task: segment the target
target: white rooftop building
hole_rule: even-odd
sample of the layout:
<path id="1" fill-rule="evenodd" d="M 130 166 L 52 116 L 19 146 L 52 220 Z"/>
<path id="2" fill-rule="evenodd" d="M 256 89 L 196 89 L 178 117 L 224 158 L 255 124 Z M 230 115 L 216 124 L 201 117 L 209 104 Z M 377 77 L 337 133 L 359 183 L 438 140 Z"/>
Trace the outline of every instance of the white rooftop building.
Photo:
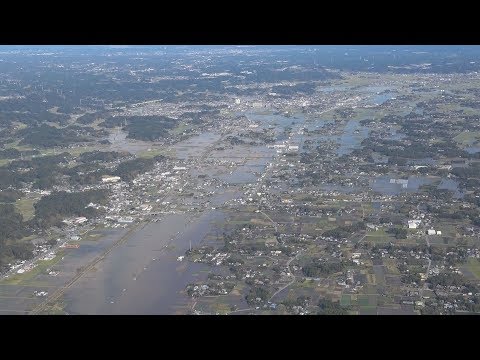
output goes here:
<path id="1" fill-rule="evenodd" d="M 421 222 L 421 220 L 408 220 L 408 228 L 411 229 L 417 229 Z"/>
<path id="2" fill-rule="evenodd" d="M 102 177 L 102 182 L 105 183 L 115 183 L 121 180 L 122 179 L 118 176 L 104 176 L 106 177 Z"/>
<path id="3" fill-rule="evenodd" d="M 75 217 L 74 223 L 77 224 L 81 224 L 89 220 L 85 217 L 77 217 L 76 219 Z"/>

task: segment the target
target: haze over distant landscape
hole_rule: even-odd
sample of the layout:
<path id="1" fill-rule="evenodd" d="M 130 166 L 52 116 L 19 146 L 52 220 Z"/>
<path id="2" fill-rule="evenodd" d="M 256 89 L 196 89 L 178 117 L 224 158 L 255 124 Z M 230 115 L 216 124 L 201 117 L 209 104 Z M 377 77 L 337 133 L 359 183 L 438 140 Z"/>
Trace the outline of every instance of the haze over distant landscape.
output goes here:
<path id="1" fill-rule="evenodd" d="M 480 46 L 109 46 L 0 46 L 0 314 L 107 314 L 358 315 L 472 314 L 480 312 L 480 102 Z"/>

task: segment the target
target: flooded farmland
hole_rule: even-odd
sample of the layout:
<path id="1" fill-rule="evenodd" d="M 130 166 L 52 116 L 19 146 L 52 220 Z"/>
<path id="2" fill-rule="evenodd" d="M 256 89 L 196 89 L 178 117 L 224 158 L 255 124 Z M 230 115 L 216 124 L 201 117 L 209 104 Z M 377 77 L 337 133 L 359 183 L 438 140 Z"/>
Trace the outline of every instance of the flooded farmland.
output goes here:
<path id="1" fill-rule="evenodd" d="M 159 222 L 150 223 L 134 232 L 127 241 L 110 254 L 92 274 L 79 281 L 77 285 L 65 294 L 65 298 L 68 304 L 66 311 L 72 314 L 78 313 L 87 314 L 167 314 L 179 312 L 187 312 L 187 306 L 190 300 L 182 291 L 189 282 L 208 275 L 204 265 L 177 261 L 178 257 L 183 255 L 190 246 L 198 246 L 203 239 L 212 229 L 213 221 L 222 219 L 222 214 L 216 210 L 202 214 L 200 217 L 194 219 L 182 214 L 167 216 Z"/>
<path id="2" fill-rule="evenodd" d="M 130 230 L 116 230 L 105 233 L 95 242 L 82 242 L 80 248 L 71 251 L 71 255 L 62 261 L 63 270 L 70 264 L 70 276 L 75 273 L 74 268 L 91 261 L 110 245 L 123 237 L 121 244 L 117 246 L 71 287 L 64 292 L 65 312 L 69 314 L 163 314 L 188 313 L 193 300 L 185 294 L 185 288 L 189 283 L 206 279 L 209 268 L 205 265 L 183 261 L 179 261 L 190 247 L 198 247 L 207 235 L 217 231 L 215 224 L 224 221 L 225 215 L 221 209 L 215 210 L 241 194 L 238 187 L 247 184 L 253 184 L 265 170 L 267 164 L 276 152 L 263 146 L 248 146 L 240 147 L 234 152 L 219 150 L 212 150 L 214 145 L 221 140 L 221 135 L 214 132 L 205 132 L 173 145 L 177 159 L 188 161 L 193 161 L 209 150 L 208 156 L 199 160 L 202 164 L 190 168 L 184 175 L 196 178 L 202 174 L 209 173 L 217 181 L 224 183 L 226 187 L 217 187 L 210 185 L 204 189 L 211 194 L 202 200 L 210 204 L 211 208 L 200 211 L 176 212 L 159 216 L 157 221 L 136 225 Z M 126 139 L 117 138 L 117 143 L 123 150 L 132 149 Z M 231 169 L 215 162 L 217 161 L 235 164 Z M 171 194 L 166 199 L 171 202 L 177 202 L 178 198 Z M 194 205 L 191 201 L 184 203 Z M 283 128 L 278 128 L 279 134 Z"/>
<path id="3" fill-rule="evenodd" d="M 60 288 L 88 264 L 95 261 L 95 265 L 63 293 L 64 311 L 69 314 L 185 314 L 190 312 L 195 301 L 184 291 L 188 284 L 205 281 L 212 268 L 205 264 L 191 262 L 183 259 L 187 250 L 205 243 L 215 243 L 212 236 L 220 231 L 218 225 L 228 220 L 229 214 L 225 205 L 242 196 L 244 187 L 254 185 L 267 170 L 272 160 L 279 152 L 271 146 L 242 144 L 224 147 L 222 142 L 224 138 L 220 132 L 209 130 L 172 145 L 176 160 L 183 161 L 187 169 L 183 176 L 193 182 L 205 182 L 202 189 L 206 194 L 199 198 L 187 197 L 183 200 L 173 194 L 166 195 L 164 202 L 174 204 L 179 209 L 159 213 L 153 220 L 131 225 L 125 229 L 98 230 L 96 240 L 83 239 L 78 248 L 65 250 L 62 258 L 54 267 L 60 273 L 55 278 L 40 273 L 35 280 L 35 290 Z M 315 132 L 315 145 L 334 144 L 332 157 L 350 156 L 353 150 L 360 148 L 362 141 L 369 136 L 370 129 L 357 120 L 337 121 L 320 117 L 306 117 L 302 114 L 259 114 L 254 112 L 245 114 L 250 121 L 258 125 L 259 129 L 273 131 L 275 144 L 292 144 L 298 146 L 301 152 L 309 131 Z M 419 192 L 423 185 L 436 184 L 438 189 L 451 190 L 457 199 L 463 196 L 458 183 L 452 179 L 415 176 L 400 178 L 390 175 L 371 177 L 366 174 L 360 179 L 362 184 L 326 182 L 317 186 L 326 193 L 355 194 L 370 190 L 387 196 Z M 26 312 L 41 303 L 43 299 L 32 296 L 32 287 L 12 285 L 10 290 L 3 286 L 2 294 L 15 294 L 23 296 L 23 300 L 9 306 L 12 312 Z M 152 143 L 128 140 L 125 132 L 119 131 L 110 136 L 111 149 L 126 151 L 136 154 L 151 149 Z M 411 165 L 423 166 L 435 164 L 435 160 L 427 158 L 410 161 Z M 373 94 L 375 103 L 389 100 L 393 93 Z M 288 186 L 280 180 L 273 192 L 288 192 Z M 244 298 L 236 296 L 230 301 L 240 307 L 245 306 Z M 393 129 L 391 139 L 401 139 L 404 135 Z M 376 276 L 382 278 L 382 268 L 374 268 Z M 379 210 L 382 202 L 375 202 L 372 208 Z M 102 259 L 98 260 L 99 256 L 116 244 Z M 184 185 L 187 193 L 191 187 Z M 201 198 L 202 208 L 197 207 Z M 387 159 L 378 159 L 379 164 Z M 384 91 L 376 88 L 370 91 Z"/>

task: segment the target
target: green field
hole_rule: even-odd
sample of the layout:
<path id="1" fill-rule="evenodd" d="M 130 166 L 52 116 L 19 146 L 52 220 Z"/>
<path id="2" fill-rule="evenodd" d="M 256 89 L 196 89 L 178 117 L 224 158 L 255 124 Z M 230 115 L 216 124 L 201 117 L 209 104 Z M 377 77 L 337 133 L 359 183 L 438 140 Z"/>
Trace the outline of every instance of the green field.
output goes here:
<path id="1" fill-rule="evenodd" d="M 343 81 L 339 81 L 338 83 L 332 83 L 333 86 L 337 85 L 352 86 L 366 86 L 371 85 L 372 79 L 373 81 L 372 77 L 368 76 L 364 76 L 360 77 L 361 76 L 352 75 L 354 76 L 349 76 L 344 78 Z"/>
<path id="2" fill-rule="evenodd" d="M 169 151 L 162 149 L 152 148 L 154 149 L 150 149 L 150 151 L 147 150 L 137 153 L 137 157 L 140 158 L 152 158 L 159 155 L 163 155 L 168 157 L 170 156 L 174 156 L 173 151 Z"/>
<path id="3" fill-rule="evenodd" d="M 315 281 L 316 280 L 306 280 L 303 282 L 299 282 L 295 283 L 296 285 L 296 287 L 301 288 L 314 289 L 318 286 L 317 285 Z"/>
<path id="4" fill-rule="evenodd" d="M 340 300 L 340 305 L 343 306 L 351 306 L 352 302 L 351 300 L 351 296 L 347 294 L 343 294 Z"/>
<path id="5" fill-rule="evenodd" d="M 377 230 L 372 230 L 367 232 L 367 236 L 365 238 L 366 241 L 369 241 L 377 243 L 383 243 L 391 241 L 393 238 L 388 234 L 384 228 L 380 228 Z"/>
<path id="6" fill-rule="evenodd" d="M 31 147 L 27 145 L 19 145 L 20 140 L 19 140 L 6 144 L 5 143 L 5 148 L 14 148 L 20 151 L 24 150 L 32 150 L 32 147 Z"/>
<path id="7" fill-rule="evenodd" d="M 442 233 L 442 237 L 444 237 L 455 238 L 456 235 L 458 231 L 457 232 L 456 226 L 463 225 L 461 220 L 456 222 L 455 222 L 446 220 L 440 223 L 439 221 L 438 225 L 434 223 L 434 228 L 441 231 Z"/>
<path id="8" fill-rule="evenodd" d="M 16 201 L 15 206 L 18 212 L 22 214 L 25 221 L 30 219 L 33 218 L 35 213 L 34 204 L 37 200 L 35 199 L 25 197 L 21 199 Z"/>
<path id="9" fill-rule="evenodd" d="M 359 109 L 355 109 L 355 114 L 349 119 L 356 120 L 373 119 L 377 119 L 381 118 L 385 116 L 385 112 L 381 110 L 379 112 L 377 109 L 361 108 L 357 108 Z"/>
<path id="10" fill-rule="evenodd" d="M 323 219 L 318 220 L 315 226 L 316 229 L 320 229 L 323 231 L 330 230 L 335 228 L 339 225 L 337 225 L 337 221 L 330 221 L 326 218 L 321 218 Z"/>
<path id="11" fill-rule="evenodd" d="M 469 145 L 480 139 L 480 132 L 474 131 L 464 131 L 459 134 L 452 139 L 456 141 L 457 142 L 465 145 Z"/>
<path id="12" fill-rule="evenodd" d="M 231 307 L 229 304 L 223 303 L 216 303 L 212 305 L 212 307 L 213 313 L 218 314 L 224 315 L 229 313 L 231 311 Z"/>
<path id="13" fill-rule="evenodd" d="M 40 152 L 43 156 L 59 154 L 63 152 L 67 152 L 73 156 L 78 156 L 83 153 L 92 151 L 97 150 L 98 150 L 98 146 L 77 146 L 79 147 L 61 149 L 57 149 L 49 148 Z"/>
<path id="14" fill-rule="evenodd" d="M 16 274 L 4 280 L 0 281 L 0 284 L 4 284 L 17 285 L 33 280 L 38 275 L 45 272 L 49 268 L 54 265 L 61 260 L 63 256 L 63 252 L 61 251 L 51 260 L 45 261 L 41 260 L 37 262 L 37 266 L 29 271 L 22 274 Z"/>
<path id="15" fill-rule="evenodd" d="M 171 132 L 172 134 L 177 135 L 181 134 L 186 130 L 190 128 L 189 124 L 181 123 L 179 124 L 178 124 L 176 128 L 174 128 Z"/>
<path id="16" fill-rule="evenodd" d="M 396 274 L 396 275 L 400 274 L 400 273 L 396 265 L 396 261 L 391 259 L 386 258 L 386 259 L 383 260 L 383 262 L 387 270 L 387 273 L 392 274 Z"/>
<path id="17" fill-rule="evenodd" d="M 65 315 L 67 314 L 64 309 L 65 309 L 66 304 L 63 302 L 57 302 L 42 313 L 49 315 Z"/>
<path id="18" fill-rule="evenodd" d="M 369 304 L 369 299 L 368 295 L 358 295 L 357 298 L 357 304 L 362 307 L 370 305 Z"/>
<path id="19" fill-rule="evenodd" d="M 463 111 L 463 114 L 468 115 L 478 115 L 478 110 L 470 107 L 463 106 L 456 104 L 440 104 L 438 109 L 442 112 L 447 113 L 445 114 L 451 113 L 454 111 Z"/>
<path id="20" fill-rule="evenodd" d="M 467 263 L 467 267 L 470 272 L 478 279 L 480 279 L 480 261 L 477 259 L 473 258 L 469 258 Z"/>
<path id="21" fill-rule="evenodd" d="M 377 308 L 374 306 L 362 306 L 360 309 L 360 314 L 363 315 L 376 315 L 377 313 Z"/>
<path id="22" fill-rule="evenodd" d="M 391 236 L 387 233 L 385 228 L 379 228 L 378 230 L 374 230 L 368 229 L 367 234 L 368 237 L 389 237 Z"/>

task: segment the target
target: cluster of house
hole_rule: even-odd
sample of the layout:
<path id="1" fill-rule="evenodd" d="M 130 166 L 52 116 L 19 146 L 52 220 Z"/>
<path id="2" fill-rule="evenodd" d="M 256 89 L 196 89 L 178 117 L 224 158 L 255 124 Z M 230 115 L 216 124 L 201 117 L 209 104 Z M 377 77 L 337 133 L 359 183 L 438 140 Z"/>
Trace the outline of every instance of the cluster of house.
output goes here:
<path id="1" fill-rule="evenodd" d="M 408 228 L 411 229 L 417 229 L 420 225 L 422 221 L 423 220 L 416 219 L 414 220 L 408 220 Z M 439 230 L 432 229 L 428 229 L 427 231 L 427 235 L 442 235 L 442 232 Z"/>
<path id="2" fill-rule="evenodd" d="M 402 188 L 407 188 L 408 186 L 408 179 L 390 179 L 390 183 L 398 184 L 402 185 Z"/>
<path id="3" fill-rule="evenodd" d="M 48 296 L 48 292 L 44 291 L 34 291 L 33 294 L 34 295 L 37 297 L 44 297 Z"/>
<path id="4" fill-rule="evenodd" d="M 89 220 L 85 217 L 75 217 L 73 218 L 68 218 L 63 220 L 62 222 L 68 225 L 80 225 L 88 221 Z"/>
<path id="5" fill-rule="evenodd" d="M 268 148 L 271 148 L 276 149 L 277 153 L 289 153 L 298 152 L 299 148 L 299 146 L 298 145 L 282 144 L 276 144 L 272 145 L 267 145 Z"/>

